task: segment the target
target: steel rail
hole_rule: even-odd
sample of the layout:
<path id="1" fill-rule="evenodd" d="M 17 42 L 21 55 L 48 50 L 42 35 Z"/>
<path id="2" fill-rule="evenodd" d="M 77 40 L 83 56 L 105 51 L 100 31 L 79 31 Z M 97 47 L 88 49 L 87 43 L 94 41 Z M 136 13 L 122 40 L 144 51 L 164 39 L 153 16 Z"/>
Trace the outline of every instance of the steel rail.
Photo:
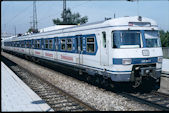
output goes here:
<path id="1" fill-rule="evenodd" d="M 43 99 L 56 111 L 98 111 L 98 110 L 88 104 L 87 104 L 83 102 L 77 98 L 59 88 L 60 87 L 55 86 L 47 81 L 39 77 L 32 73 L 28 70 L 18 65 L 14 62 L 4 57 L 2 57 L 3 60 L 6 65 L 8 65 L 11 70 L 13 70 L 16 75 L 17 75 L 29 86 Z M 20 69 L 19 70 L 15 70 L 14 68 L 16 67 Z M 29 76 L 26 76 L 24 75 L 28 75 L 24 73 L 28 73 Z M 15 64 L 16 65 L 11 65 L 11 63 Z M 64 102 L 61 101 L 63 100 Z M 58 99 L 58 103 L 57 101 Z M 9 63 L 6 63 L 7 62 Z M 66 109 L 68 110 L 65 110 Z"/>

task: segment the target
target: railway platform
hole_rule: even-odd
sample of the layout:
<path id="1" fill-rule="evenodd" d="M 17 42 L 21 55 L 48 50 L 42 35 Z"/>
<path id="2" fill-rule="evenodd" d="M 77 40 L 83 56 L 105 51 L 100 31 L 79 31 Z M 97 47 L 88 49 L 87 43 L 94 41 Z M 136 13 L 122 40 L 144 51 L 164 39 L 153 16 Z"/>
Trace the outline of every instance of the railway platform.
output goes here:
<path id="1" fill-rule="evenodd" d="M 1 63 L 1 95 L 2 93 L 1 100 L 1 110 L 4 111 L 53 111 L 53 109 L 47 104 L 32 90 L 21 80 L 20 79 L 17 75 L 13 72 L 2 62 Z"/>

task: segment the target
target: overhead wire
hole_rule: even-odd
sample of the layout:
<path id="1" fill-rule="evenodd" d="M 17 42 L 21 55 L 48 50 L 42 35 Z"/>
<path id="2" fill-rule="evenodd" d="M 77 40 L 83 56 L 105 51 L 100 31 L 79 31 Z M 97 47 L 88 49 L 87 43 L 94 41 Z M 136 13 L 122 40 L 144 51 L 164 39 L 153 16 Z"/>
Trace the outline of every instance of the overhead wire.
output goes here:
<path id="1" fill-rule="evenodd" d="M 12 23 L 15 19 L 19 17 L 23 14 L 25 14 L 25 13 L 30 7 L 31 5 L 32 7 L 32 4 L 30 5 L 22 10 L 23 11 L 17 14 L 12 18 L 10 18 L 12 19 L 8 21 Z"/>

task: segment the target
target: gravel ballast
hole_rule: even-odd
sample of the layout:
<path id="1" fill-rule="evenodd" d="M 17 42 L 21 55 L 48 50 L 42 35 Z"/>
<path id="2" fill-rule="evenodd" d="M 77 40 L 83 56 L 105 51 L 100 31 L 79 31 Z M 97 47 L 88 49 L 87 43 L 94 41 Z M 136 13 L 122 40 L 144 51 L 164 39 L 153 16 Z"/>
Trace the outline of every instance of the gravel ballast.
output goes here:
<path id="1" fill-rule="evenodd" d="M 74 78 L 52 70 L 41 66 L 34 63 L 32 63 L 28 61 L 14 56 L 3 52 L 1 52 L 2 55 L 7 58 L 13 61 L 22 67 L 41 77 L 48 81 L 49 81 L 54 85 L 69 93 L 75 97 L 81 100 L 86 103 L 87 103 L 99 110 L 104 111 L 152 111 L 157 110 L 157 109 L 150 107 L 146 105 L 141 104 L 137 102 L 130 100 L 129 99 L 117 94 L 110 91 L 106 91 L 105 89 L 99 88 L 96 86 L 91 85 L 86 82 L 81 81 Z"/>

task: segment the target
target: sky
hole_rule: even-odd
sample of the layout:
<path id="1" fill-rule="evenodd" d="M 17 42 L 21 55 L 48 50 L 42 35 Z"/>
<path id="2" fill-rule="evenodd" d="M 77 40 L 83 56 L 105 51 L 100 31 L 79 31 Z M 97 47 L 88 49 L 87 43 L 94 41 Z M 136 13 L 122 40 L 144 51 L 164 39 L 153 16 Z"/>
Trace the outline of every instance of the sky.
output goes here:
<path id="1" fill-rule="evenodd" d="M 86 16 L 88 17 L 88 23 L 104 20 L 106 18 L 104 17 L 110 18 L 114 18 L 114 13 L 116 17 L 116 18 L 126 16 L 136 16 L 141 15 L 141 16 L 150 18 L 156 21 L 160 29 L 162 29 L 166 31 L 169 31 L 169 0 L 142 0 L 131 2 L 130 2 L 123 0 L 117 1 L 119 0 L 111 0 L 113 1 L 107 0 L 100 1 L 94 0 L 95 1 L 89 0 L 91 1 L 87 0 L 85 1 L 82 0 L 78 1 L 67 1 L 66 3 L 66 7 L 71 9 L 72 13 L 76 13 L 79 12 L 81 16 L 81 17 Z M 32 21 L 33 13 L 33 1 L 2 1 L 1 4 L 1 32 L 5 32 L 14 34 L 15 32 L 15 26 L 16 28 L 16 33 L 25 33 L 31 27 L 30 22 Z M 52 26 L 54 25 L 52 21 L 52 19 L 60 18 L 61 17 L 61 13 L 63 9 L 63 2 L 61 1 L 37 1 L 36 4 L 38 27 L 39 29 L 47 27 Z"/>

